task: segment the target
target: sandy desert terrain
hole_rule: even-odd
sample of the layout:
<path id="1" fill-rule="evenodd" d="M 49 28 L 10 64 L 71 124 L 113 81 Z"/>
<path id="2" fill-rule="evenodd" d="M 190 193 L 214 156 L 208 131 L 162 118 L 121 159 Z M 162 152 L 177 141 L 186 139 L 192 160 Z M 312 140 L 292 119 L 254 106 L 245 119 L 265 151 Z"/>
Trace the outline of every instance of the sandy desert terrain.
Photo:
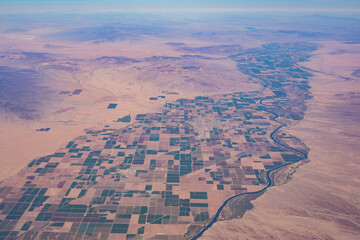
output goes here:
<path id="1" fill-rule="evenodd" d="M 128 114 L 135 116 L 140 113 L 155 112 L 167 102 L 186 97 L 191 97 L 219 92 L 231 92 L 235 89 L 242 91 L 251 91 L 256 90 L 260 87 L 250 81 L 247 76 L 238 71 L 234 62 L 226 59 L 226 53 L 215 51 L 210 47 L 210 54 L 192 53 L 189 49 L 177 50 L 171 42 L 175 39 L 154 39 L 150 37 L 130 44 L 126 42 L 113 42 L 96 45 L 91 43 L 55 42 L 48 44 L 47 40 L 39 37 L 49 29 L 43 29 L 24 34 L 3 34 L 0 43 L 13 42 L 12 50 L 2 52 L 2 61 L 7 65 L 17 68 L 21 66 L 25 69 L 34 69 L 42 76 L 47 75 L 47 79 L 41 79 L 24 91 L 41 86 L 45 90 L 31 94 L 39 98 L 44 95 L 42 99 L 34 99 L 35 105 L 29 107 L 32 112 L 28 114 L 32 120 L 24 119 L 23 113 L 8 111 L 1 114 L 0 134 L 7 137 L 0 138 L 0 145 L 1 161 L 7 164 L 0 169 L 1 180 L 13 175 L 32 159 L 54 152 L 59 146 L 84 133 L 84 129 L 97 129 L 107 125 L 118 128 L 124 126 L 124 123 L 116 123 L 112 121 Z M 204 41 L 193 41 L 186 44 L 195 47 L 204 45 Z M 115 103 L 119 104 L 117 108 L 113 110 L 106 109 L 109 103 Z M 35 130 L 43 128 L 51 128 L 50 132 L 39 132 Z M 70 93 L 77 89 L 81 89 L 82 93 L 75 95 Z M 150 97 L 164 96 L 166 98 L 159 98 L 155 101 L 150 101 Z M 163 90 L 176 93 L 177 94 L 164 94 Z M 43 55 L 36 54 L 36 52 L 47 53 Z M 27 104 L 20 101 L 19 106 Z"/>
<path id="2" fill-rule="evenodd" d="M 79 222 L 68 223 L 66 217 L 42 219 L 43 203 L 24 213 L 9 215 L 10 207 L 22 201 L 25 188 L 43 187 L 49 196 L 49 204 L 61 212 L 63 207 L 84 204 L 86 214 L 93 214 L 92 205 L 105 195 L 104 203 L 95 203 L 100 208 L 114 207 L 104 218 L 110 223 L 102 233 L 95 232 L 93 236 L 104 233 L 104 238 L 126 234 L 130 237 L 162 239 L 161 234 L 169 235 L 168 239 L 192 239 L 208 223 L 224 201 L 235 194 L 258 191 L 267 185 L 266 171 L 287 162 L 286 157 L 298 159 L 300 153 L 309 158 L 300 165 L 290 165 L 282 172 L 286 179 L 250 199 L 252 207 L 246 199 L 233 212 L 238 218 L 217 221 L 199 239 L 357 239 L 360 234 L 359 148 L 360 132 L 360 54 L 359 33 L 350 26 L 358 21 L 350 18 L 325 17 L 314 15 L 307 18 L 267 16 L 260 20 L 256 17 L 236 16 L 207 16 L 202 19 L 182 18 L 155 19 L 151 16 L 138 19 L 102 14 L 94 16 L 58 16 L 47 23 L 44 15 L 23 25 L 24 29 L 17 27 L 23 18 L 0 16 L 9 26 L 0 26 L 0 169 L 1 196 L 7 208 L 1 208 L 0 234 L 27 236 L 41 234 L 60 234 L 90 238 L 95 228 L 85 233 Z M 140 206 L 146 208 L 146 215 L 154 218 L 150 223 L 139 219 Z M 243 168 L 228 174 L 227 163 Z M 169 195 L 170 207 L 163 204 L 165 191 Z M 83 175 L 90 174 L 102 180 L 85 180 Z M 114 227 L 126 223 L 129 228 L 124 232 Z M 22 218 L 18 223 L 9 219 L 18 214 Z M 156 225 L 158 215 L 165 219 L 162 225 Z M 88 142 L 92 153 L 75 156 L 78 151 L 90 152 Z M 236 126 L 223 132 L 230 122 Z M 295 146 L 285 147 L 291 141 L 292 135 Z M 102 131 L 111 131 L 109 140 Z M 80 179 L 84 185 L 74 187 Z M 132 121 L 121 121 L 129 115 Z M 77 26 L 72 26 L 74 18 L 78 22 Z M 176 151 L 188 154 L 180 157 Z M 230 184 L 237 184 L 230 192 Z M 185 124 L 176 131 L 176 125 Z M 107 143 L 115 140 L 119 145 Z M 209 196 L 210 205 L 204 202 Z M 99 220 L 97 228 L 103 227 Z M 187 172 L 188 161 L 191 171 Z M 202 212 L 203 207 L 211 210 Z M 120 214 L 124 219 L 116 219 Z"/>
<path id="3" fill-rule="evenodd" d="M 310 81 L 311 91 L 313 98 L 308 103 L 308 109 L 302 122 L 298 125 L 285 130 L 288 132 L 299 137 L 310 149 L 309 162 L 298 168 L 290 181 L 284 185 L 277 186 L 270 189 L 261 197 L 251 202 L 255 208 L 245 213 L 243 218 L 216 223 L 201 239 L 323 239 L 357 239 L 360 234 L 360 194 L 359 189 L 360 179 L 358 173 L 360 171 L 359 158 L 360 151 L 359 147 L 360 133 L 358 126 L 360 122 L 360 87 L 359 78 L 352 74 L 359 68 L 360 56 L 360 46 L 333 42 L 324 44 L 312 59 L 302 65 L 316 71 Z"/>

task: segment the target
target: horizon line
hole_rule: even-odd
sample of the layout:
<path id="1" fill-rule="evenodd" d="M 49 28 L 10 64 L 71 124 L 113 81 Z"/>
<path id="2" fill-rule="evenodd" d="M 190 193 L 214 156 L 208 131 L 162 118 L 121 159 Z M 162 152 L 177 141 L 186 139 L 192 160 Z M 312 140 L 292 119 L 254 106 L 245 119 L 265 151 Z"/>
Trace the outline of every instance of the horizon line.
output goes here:
<path id="1" fill-rule="evenodd" d="M 336 13 L 340 14 L 345 13 L 360 13 L 360 9 L 348 8 L 318 8 L 310 7 L 308 8 L 150 8 L 129 8 L 107 9 L 102 9 L 98 10 L 94 9 L 84 10 L 76 9 L 68 10 L 64 9 L 60 10 L 45 9 L 37 11 L 31 10 L 0 10 L 0 14 L 44 14 L 49 13 L 54 14 L 83 14 L 106 13 L 196 13 L 194 12 L 201 13 L 255 13 L 259 12 L 296 13 Z"/>

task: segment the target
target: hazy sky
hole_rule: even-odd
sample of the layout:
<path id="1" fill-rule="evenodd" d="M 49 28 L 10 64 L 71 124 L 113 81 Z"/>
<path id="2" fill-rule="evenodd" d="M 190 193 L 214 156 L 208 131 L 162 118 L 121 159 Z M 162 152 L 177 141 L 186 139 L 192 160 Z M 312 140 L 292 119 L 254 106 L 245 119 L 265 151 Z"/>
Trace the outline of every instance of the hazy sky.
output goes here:
<path id="1" fill-rule="evenodd" d="M 298 11 L 329 12 L 360 12 L 360 0 L 0 0 L 0 13 L 17 13 L 30 12 L 34 13 L 43 12 L 64 12 L 77 13 L 117 11 L 246 11 Z"/>

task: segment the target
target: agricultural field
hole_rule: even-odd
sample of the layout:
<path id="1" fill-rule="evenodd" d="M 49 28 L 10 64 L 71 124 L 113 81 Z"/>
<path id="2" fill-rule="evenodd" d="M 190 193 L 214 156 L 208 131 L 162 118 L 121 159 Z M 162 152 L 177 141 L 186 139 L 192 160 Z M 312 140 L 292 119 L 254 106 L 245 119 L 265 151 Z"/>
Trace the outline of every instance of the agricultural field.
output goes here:
<path id="1" fill-rule="evenodd" d="M 124 128 L 114 129 L 107 127 L 97 131 L 89 131 L 83 136 L 76 138 L 53 154 L 33 160 L 17 175 L 5 181 L 1 192 L 1 237 L 20 236 L 28 240 L 38 235 L 49 238 L 118 238 L 147 239 L 159 236 L 169 239 L 190 239 L 209 223 L 225 200 L 232 196 L 261 191 L 271 184 L 270 179 L 266 174 L 271 170 L 306 158 L 308 150 L 295 139 L 296 147 L 289 147 L 292 143 L 279 133 L 281 127 L 293 124 L 302 118 L 305 110 L 304 102 L 309 98 L 307 79 L 312 74 L 301 69 L 297 63 L 305 61 L 316 46 L 304 43 L 270 44 L 228 57 L 237 63 L 238 69 L 264 85 L 263 90 L 250 92 L 238 92 L 196 97 L 192 99 L 181 99 L 166 103 L 159 113 L 137 114 L 133 123 Z M 115 109 L 118 104 L 110 103 L 107 109 Z"/>

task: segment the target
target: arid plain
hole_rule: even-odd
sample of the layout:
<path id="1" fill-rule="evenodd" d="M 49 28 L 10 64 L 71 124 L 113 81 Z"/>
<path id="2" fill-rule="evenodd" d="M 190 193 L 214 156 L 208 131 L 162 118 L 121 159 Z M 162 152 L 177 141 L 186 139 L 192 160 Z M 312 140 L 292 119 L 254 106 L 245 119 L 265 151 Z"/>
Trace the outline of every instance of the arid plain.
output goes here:
<path id="1" fill-rule="evenodd" d="M 118 128 L 125 126 L 122 122 L 114 123 L 117 118 L 128 114 L 135 116 L 140 113 L 156 112 L 167 102 L 182 98 L 221 92 L 226 93 L 234 90 L 249 91 L 256 90 L 260 87 L 248 80 L 247 76 L 238 71 L 234 62 L 225 58 L 227 53 L 215 52 L 206 57 L 190 55 L 187 51 L 176 51 L 171 43 L 172 39 L 154 39 L 150 37 L 138 41 L 126 42 L 114 42 L 98 44 L 91 43 L 53 42 L 50 46 L 47 39 L 41 40 L 41 33 L 35 31 L 24 34 L 2 34 L 0 45 L 5 46 L 11 41 L 13 50 L 2 52 L 0 61 L 9 66 L 30 68 L 40 72 L 41 76 L 26 89 L 10 90 L 5 91 L 22 91 L 33 96 L 35 104 L 27 109 L 17 109 L 15 105 L 13 112 L 4 108 L 1 118 L 0 132 L 2 136 L 0 149 L 2 161 L 6 163 L 0 170 L 1 179 L 14 175 L 30 160 L 54 152 L 59 146 L 84 133 L 84 129 L 97 129 L 107 125 Z M 8 99 L 3 99 L 3 105 L 10 101 L 14 104 L 25 105 L 27 100 L 15 100 L 13 96 Z M 189 45 L 196 47 L 206 45 L 203 41 L 190 40 Z M 109 103 L 119 103 L 116 110 L 106 109 Z M 156 101 L 151 101 L 149 97 L 156 97 L 160 95 L 166 95 L 166 99 L 160 98 Z M 51 127 L 50 132 L 40 132 L 35 129 Z M 70 94 L 77 89 L 83 90 L 78 96 Z M 169 91 L 177 94 L 164 94 L 163 91 Z M 36 53 L 46 53 L 45 57 Z M 37 89 L 34 93 L 32 88 Z"/>
<path id="2" fill-rule="evenodd" d="M 0 31 L 0 177 L 4 202 L 1 230 L 5 237 L 35 238 L 117 239 L 120 233 L 123 238 L 146 239 L 355 239 L 360 235 L 359 149 L 360 99 L 360 45 L 357 19 L 316 16 L 307 17 L 298 26 L 299 17 L 265 16 L 261 21 L 258 16 L 205 16 L 199 19 L 169 16 L 153 20 L 153 16 L 136 18 L 105 14 L 96 17 L 78 16 L 57 16 L 57 21 L 31 19 L 25 25 L 22 18 L 2 15 Z M 77 223 L 65 218 L 42 219 L 43 206 L 62 207 L 85 204 L 89 214 L 94 214 L 92 207 L 98 204 L 100 214 L 105 203 L 97 199 L 101 189 L 105 192 L 107 212 L 106 228 L 98 221 L 99 233 L 91 223 Z M 10 209 L 16 198 L 24 199 L 10 187 L 15 186 L 22 191 L 38 177 L 48 181 L 50 200 L 35 207 L 36 211 L 28 210 L 19 222 L 11 222 Z M 259 194 L 230 204 L 225 213 L 207 230 L 196 236 L 211 220 L 222 202 L 236 193 L 255 192 L 265 187 L 270 178 L 266 178 L 266 171 L 287 162 L 286 156 L 295 159 L 294 163 L 275 171 L 274 185 Z M 107 157 L 119 160 L 125 157 L 124 162 L 119 164 L 110 159 L 112 178 L 121 179 L 118 186 L 105 172 L 100 181 L 83 188 L 66 185 L 61 177 L 79 179 L 86 173 L 100 178 L 103 167 L 85 171 L 86 161 L 99 160 L 99 167 Z M 125 168 L 128 152 L 137 144 L 148 140 L 149 154 L 143 159 L 156 174 L 144 177 L 149 172 L 136 164 L 130 165 L 137 170 Z M 174 166 L 177 143 L 180 151 L 193 154 L 191 169 L 174 182 L 161 182 L 165 175 L 163 171 L 181 172 L 186 167 Z M 149 215 L 155 219 L 138 228 L 142 221 L 136 205 L 130 221 L 127 208 L 134 202 L 149 206 Z M 48 163 L 49 168 L 60 166 L 53 175 L 30 170 L 36 161 L 43 161 L 45 156 L 56 156 Z M 85 160 L 82 171 L 73 152 L 88 151 L 74 146 L 94 141 L 93 150 Z M 107 138 L 100 139 L 100 132 L 113 131 L 111 137 L 127 147 L 105 142 L 105 149 L 99 147 Z M 241 165 L 243 169 L 231 174 L 232 182 L 221 178 L 228 174 L 226 164 Z M 169 131 L 182 137 L 176 139 L 161 135 L 157 131 L 166 124 Z M 131 197 L 143 188 L 153 197 L 151 203 L 141 197 Z M 165 210 L 167 206 L 159 206 L 165 195 L 169 195 L 170 205 L 176 209 Z M 168 127 L 177 122 L 185 125 L 185 134 Z M 60 164 L 54 160 L 59 151 L 69 151 Z M 134 130 L 145 126 L 150 125 L 147 138 Z M 236 147 L 239 135 L 245 134 L 236 128 L 244 130 L 246 136 L 240 144 L 246 151 Z M 156 165 L 151 158 L 154 151 L 170 153 L 156 156 Z M 198 116 L 187 115 L 209 103 L 216 105 L 197 110 Z M 243 185 L 230 192 L 229 184 L 235 183 Z M 166 227 L 157 224 L 156 216 L 161 216 Z M 120 188 L 120 184 L 129 184 L 128 192 Z M 186 206 L 191 199 L 192 208 L 190 216 Z M 162 119 L 151 122 L 159 113 L 164 115 Z M 299 153 L 309 157 L 303 161 L 298 157 Z M 127 149 L 114 155 L 115 149 Z M 184 142 L 192 133 L 195 138 Z M 230 125 L 241 120 L 243 125 Z M 170 224 L 176 214 L 175 226 Z M 105 151 L 99 158 L 98 149 Z M 195 148 L 207 142 L 207 147 Z M 126 230 L 116 228 L 125 224 Z M 132 146 L 127 139 L 135 139 Z M 201 212 L 205 205 L 209 212 Z M 109 191 L 117 192 L 112 198 Z M 167 215 L 154 215 L 158 211 Z M 218 180 L 218 186 L 210 186 Z"/>
<path id="3" fill-rule="evenodd" d="M 314 75 L 311 79 L 310 83 L 313 99 L 309 102 L 305 117 L 299 125 L 287 128 L 285 131 L 297 136 L 310 148 L 309 162 L 295 169 L 290 181 L 283 185 L 279 185 L 270 189 L 261 197 L 251 202 L 254 207 L 240 219 L 230 220 L 216 223 L 209 231 L 205 233 L 202 239 L 357 239 L 360 233 L 360 207 L 359 176 L 360 166 L 358 161 L 360 152 L 359 146 L 360 132 L 358 127 L 360 123 L 360 90 L 359 78 L 354 73 L 359 69 L 360 55 L 360 46 L 343 44 L 336 42 L 323 42 L 323 47 L 318 50 L 309 62 L 303 64 L 303 66 L 313 70 Z"/>

